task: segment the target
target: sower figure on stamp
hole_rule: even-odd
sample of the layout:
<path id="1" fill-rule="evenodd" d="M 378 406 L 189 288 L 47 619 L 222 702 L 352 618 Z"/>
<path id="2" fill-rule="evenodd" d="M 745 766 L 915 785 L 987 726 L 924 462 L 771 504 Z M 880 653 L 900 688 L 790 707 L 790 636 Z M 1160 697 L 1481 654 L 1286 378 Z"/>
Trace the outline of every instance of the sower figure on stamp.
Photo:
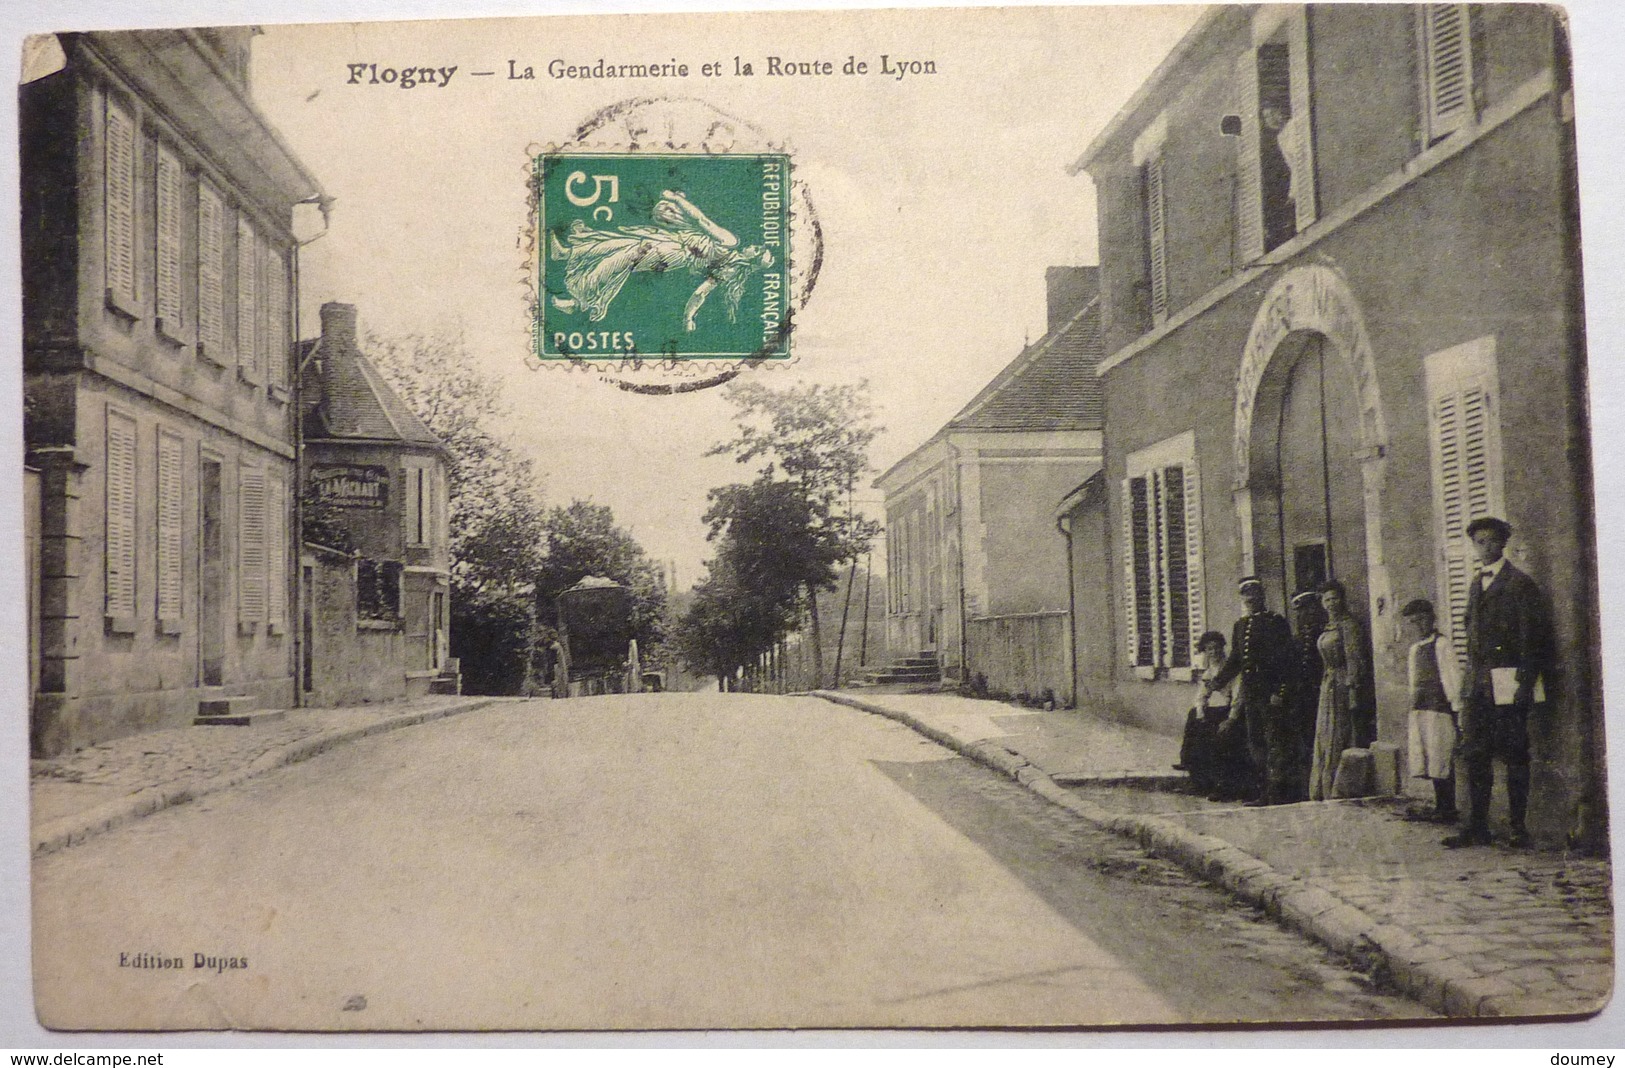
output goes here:
<path id="1" fill-rule="evenodd" d="M 1465 621 L 1467 666 L 1462 688 L 1462 705 L 1466 713 L 1461 752 L 1468 779 L 1469 811 L 1467 826 L 1442 842 L 1449 849 L 1487 844 L 1492 840 L 1488 819 L 1493 787 L 1493 760 L 1505 762 L 1512 846 L 1529 845 L 1526 816 L 1530 788 L 1530 755 L 1527 729 L 1530 712 L 1544 697 L 1541 684 L 1550 657 L 1551 639 L 1543 595 L 1536 582 L 1505 559 L 1504 551 L 1513 529 L 1500 518 L 1482 517 L 1469 524 L 1468 533 L 1481 566 L 1470 587 Z"/>
<path id="2" fill-rule="evenodd" d="M 1287 700 L 1293 661 L 1293 640 L 1290 626 L 1282 616 L 1267 609 L 1263 584 L 1251 575 L 1237 586 L 1247 611 L 1234 625 L 1229 656 L 1223 668 L 1203 685 L 1214 691 L 1239 678 L 1239 691 L 1230 717 L 1233 726 L 1239 718 L 1244 727 L 1254 766 L 1250 805 L 1280 804 L 1291 800 L 1292 753 L 1290 715 Z"/>

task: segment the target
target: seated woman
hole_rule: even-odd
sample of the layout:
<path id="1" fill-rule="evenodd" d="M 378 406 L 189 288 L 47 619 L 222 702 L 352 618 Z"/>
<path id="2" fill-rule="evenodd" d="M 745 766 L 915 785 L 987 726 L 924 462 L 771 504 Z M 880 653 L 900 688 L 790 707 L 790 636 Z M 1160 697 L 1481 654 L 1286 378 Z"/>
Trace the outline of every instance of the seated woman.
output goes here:
<path id="1" fill-rule="evenodd" d="M 1188 772 L 1195 791 L 1206 794 L 1218 790 L 1229 778 L 1224 767 L 1226 759 L 1219 728 L 1230 718 L 1233 685 L 1210 692 L 1200 685 L 1203 679 L 1217 673 L 1226 661 L 1226 640 L 1222 632 L 1209 630 L 1200 637 L 1197 647 L 1197 670 L 1193 675 L 1199 694 L 1196 703 L 1189 712 L 1181 746 L 1180 761 L 1174 768 Z"/>

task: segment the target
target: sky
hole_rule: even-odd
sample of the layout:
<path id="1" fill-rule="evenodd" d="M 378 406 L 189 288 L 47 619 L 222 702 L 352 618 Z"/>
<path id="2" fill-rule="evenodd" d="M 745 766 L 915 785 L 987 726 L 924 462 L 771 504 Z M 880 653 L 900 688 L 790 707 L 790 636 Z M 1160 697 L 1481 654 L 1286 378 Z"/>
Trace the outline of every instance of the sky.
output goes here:
<path id="1" fill-rule="evenodd" d="M 731 435 L 732 410 L 719 388 L 674 397 L 633 395 L 594 375 L 529 362 L 520 241 L 527 225 L 525 185 L 530 150 L 566 139 L 593 112 L 631 96 L 691 96 L 738 117 L 787 147 L 824 237 L 824 265 L 793 335 L 794 364 L 749 372 L 768 384 L 868 382 L 883 433 L 872 449 L 877 474 L 924 442 L 1045 327 L 1044 268 L 1096 262 L 1093 183 L 1066 169 L 1193 22 L 1195 7 L 675 15 L 268 27 L 254 43 L 253 94 L 259 106 L 334 201 L 329 230 L 301 256 L 301 332 L 312 336 L 323 301 L 355 303 L 364 329 L 388 335 L 438 333 L 461 337 L 470 360 L 500 383 L 513 412 L 506 429 L 543 474 L 549 504 L 580 498 L 607 505 L 656 560 L 674 561 L 681 586 L 697 580 L 709 551 L 700 519 L 710 487 L 750 477 L 753 471 L 705 451 Z M 935 60 L 935 75 L 766 77 L 766 58 L 877 61 L 882 54 Z M 591 62 L 678 61 L 690 64 L 689 78 L 621 81 L 550 79 L 548 61 Z M 404 88 L 351 80 L 350 63 L 459 69 L 446 84 Z M 700 67 L 739 56 L 760 72 L 754 77 L 702 77 Z M 865 487 L 859 505 L 880 516 L 879 490 Z M 535 81 L 508 78 L 509 61 L 537 72 Z"/>

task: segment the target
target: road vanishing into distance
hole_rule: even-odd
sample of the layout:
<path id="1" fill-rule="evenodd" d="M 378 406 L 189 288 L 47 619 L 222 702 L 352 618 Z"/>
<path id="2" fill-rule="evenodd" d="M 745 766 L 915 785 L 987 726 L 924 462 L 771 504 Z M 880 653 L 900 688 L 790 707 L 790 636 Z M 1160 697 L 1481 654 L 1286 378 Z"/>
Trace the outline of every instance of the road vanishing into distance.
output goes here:
<path id="1" fill-rule="evenodd" d="M 704 693 L 502 702 L 482 710 L 366 739 L 38 859 L 34 869 L 36 994 L 44 1023 L 72 1028 L 537 1029 L 1032 1026 L 1388 1019 L 1431 1015 L 1421 1006 L 1375 989 L 1312 944 L 1178 870 L 894 722 L 812 698 Z"/>

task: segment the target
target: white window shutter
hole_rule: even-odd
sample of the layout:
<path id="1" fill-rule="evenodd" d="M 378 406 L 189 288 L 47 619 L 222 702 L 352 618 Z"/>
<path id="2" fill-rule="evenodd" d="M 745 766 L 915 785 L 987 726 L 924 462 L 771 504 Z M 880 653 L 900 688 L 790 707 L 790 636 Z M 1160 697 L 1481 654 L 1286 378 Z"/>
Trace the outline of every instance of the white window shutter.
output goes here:
<path id="1" fill-rule="evenodd" d="M 1146 223 L 1151 309 L 1154 323 L 1166 319 L 1168 312 L 1166 214 L 1163 159 L 1160 155 L 1147 161 L 1144 167 Z"/>
<path id="2" fill-rule="evenodd" d="M 237 353 L 239 368 L 250 381 L 258 381 L 260 373 L 258 337 L 259 311 L 257 297 L 258 257 L 255 231 L 246 218 L 239 217 L 237 231 Z"/>
<path id="3" fill-rule="evenodd" d="M 267 548 L 266 541 L 266 483 L 264 469 L 244 463 L 239 466 L 239 620 L 244 623 L 257 623 L 265 621 L 267 604 L 266 593 Z"/>
<path id="4" fill-rule="evenodd" d="M 1465 611 L 1476 567 L 1467 528 L 1476 517 L 1503 514 L 1501 454 L 1496 400 L 1497 378 L 1492 344 L 1472 343 L 1429 356 L 1426 361 L 1437 534 L 1439 547 L 1440 625 L 1454 643 L 1458 658 L 1465 660 Z"/>
<path id="5" fill-rule="evenodd" d="M 160 146 L 157 153 L 156 180 L 155 258 L 156 278 L 156 312 L 161 326 L 174 338 L 183 326 L 182 279 L 182 214 L 184 171 L 180 163 L 171 152 Z"/>
<path id="6" fill-rule="evenodd" d="M 267 483 L 267 617 L 270 624 L 280 627 L 286 625 L 288 603 L 287 562 L 289 522 L 286 484 L 280 476 L 272 476 Z"/>
<path id="7" fill-rule="evenodd" d="M 225 350 L 224 301 L 225 253 L 225 210 L 221 197 L 201 179 L 198 186 L 198 341 L 204 352 L 219 361 Z"/>
<path id="8" fill-rule="evenodd" d="M 1471 121 L 1473 114 L 1472 50 L 1469 6 L 1465 4 L 1429 4 L 1422 7 L 1419 14 L 1422 21 L 1425 127 L 1427 142 L 1432 143 L 1460 129 Z"/>
<path id="9" fill-rule="evenodd" d="M 105 610 L 108 616 L 133 617 L 136 611 L 137 425 L 133 419 L 110 410 L 107 415 L 106 437 Z"/>
<path id="10" fill-rule="evenodd" d="M 160 429 L 157 438 L 157 534 L 156 557 L 157 591 L 156 614 L 158 619 L 173 622 L 182 618 L 182 580 L 184 477 L 183 472 L 183 440 L 173 433 Z"/>
<path id="11" fill-rule="evenodd" d="M 265 265 L 264 288 L 266 311 L 266 341 L 268 382 L 281 388 L 288 385 L 289 342 L 288 317 L 288 271 L 282 253 L 267 243 Z"/>
<path id="12" fill-rule="evenodd" d="M 1288 162 L 1291 166 L 1297 231 L 1301 234 L 1318 218 L 1314 146 L 1311 51 L 1307 7 L 1300 4 L 1289 21 L 1290 103 L 1296 136 L 1293 140 L 1293 158 Z"/>
<path id="13" fill-rule="evenodd" d="M 1264 253 L 1264 235 L 1261 175 L 1261 157 L 1259 103 L 1259 83 L 1256 50 L 1248 49 L 1238 59 L 1236 88 L 1237 106 L 1241 121 L 1241 132 L 1237 142 L 1236 186 L 1235 199 L 1237 253 L 1239 262 L 1244 265 L 1253 262 Z"/>
<path id="14" fill-rule="evenodd" d="M 136 169 L 136 129 L 133 118 L 108 97 L 105 112 L 105 280 L 109 298 L 132 312 L 136 304 L 135 224 L 137 176 Z"/>

